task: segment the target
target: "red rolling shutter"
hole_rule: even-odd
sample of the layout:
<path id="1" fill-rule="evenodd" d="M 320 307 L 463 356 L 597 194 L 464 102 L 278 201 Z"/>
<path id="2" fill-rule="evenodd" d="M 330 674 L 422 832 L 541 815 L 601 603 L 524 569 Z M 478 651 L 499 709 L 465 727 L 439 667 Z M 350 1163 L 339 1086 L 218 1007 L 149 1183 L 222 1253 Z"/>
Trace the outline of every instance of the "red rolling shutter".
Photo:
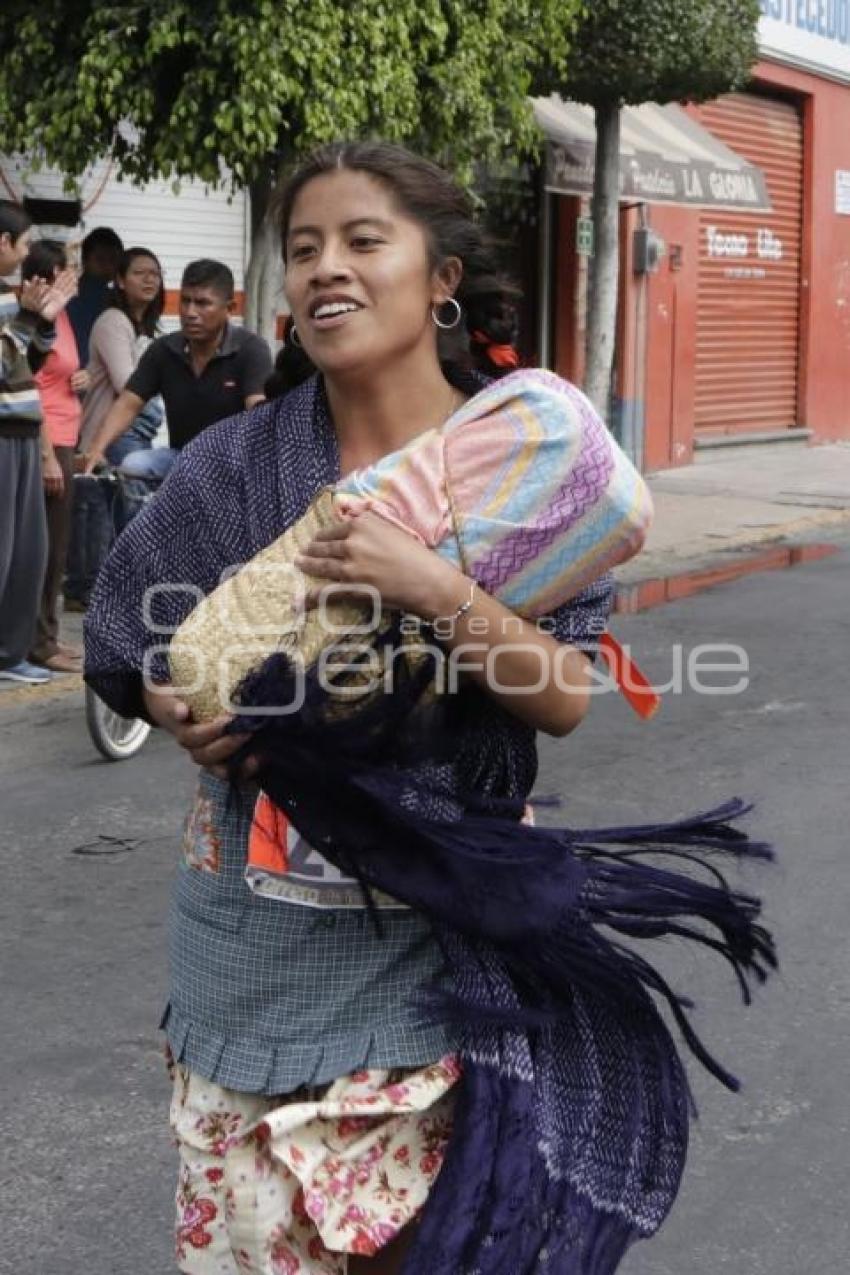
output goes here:
<path id="1" fill-rule="evenodd" d="M 697 328 L 695 423 L 697 437 L 781 429 L 798 425 L 797 412 L 803 149 L 800 111 L 788 101 L 744 93 L 726 95 L 699 108 L 700 121 L 730 147 L 765 172 L 773 210 L 769 213 L 706 211 L 701 214 Z"/>

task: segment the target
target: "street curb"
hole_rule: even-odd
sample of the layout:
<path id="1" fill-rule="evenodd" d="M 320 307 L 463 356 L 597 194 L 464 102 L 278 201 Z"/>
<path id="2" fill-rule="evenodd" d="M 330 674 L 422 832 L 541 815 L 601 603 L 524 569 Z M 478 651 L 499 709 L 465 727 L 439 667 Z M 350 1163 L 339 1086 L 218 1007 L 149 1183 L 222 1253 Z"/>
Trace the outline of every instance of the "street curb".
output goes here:
<path id="1" fill-rule="evenodd" d="M 760 532 L 754 530 L 723 538 L 723 545 L 687 548 L 684 552 L 672 550 L 660 550 L 655 554 L 650 551 L 615 571 L 617 585 L 628 587 L 652 580 L 665 579 L 694 570 L 700 570 L 723 565 L 731 554 L 785 542 L 790 538 L 824 527 L 850 525 L 850 510 L 828 510 L 818 514 L 808 515 L 795 520 L 766 527 Z"/>
<path id="2" fill-rule="evenodd" d="M 73 693 L 79 693 L 83 686 L 82 677 L 76 674 L 69 674 L 53 682 L 37 686 L 16 685 L 0 690 L 0 711 L 8 707 L 12 707 L 27 703 L 41 703 L 65 697 Z"/>

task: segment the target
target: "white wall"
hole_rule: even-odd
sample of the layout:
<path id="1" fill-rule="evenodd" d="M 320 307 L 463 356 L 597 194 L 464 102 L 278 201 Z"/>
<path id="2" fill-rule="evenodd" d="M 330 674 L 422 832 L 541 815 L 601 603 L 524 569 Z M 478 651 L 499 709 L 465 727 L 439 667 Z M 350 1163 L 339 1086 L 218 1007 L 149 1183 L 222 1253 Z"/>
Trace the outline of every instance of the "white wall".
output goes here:
<path id="1" fill-rule="evenodd" d="M 163 262 L 166 289 L 178 289 L 182 270 L 189 260 L 204 256 L 224 261 L 233 271 L 238 291 L 244 287 L 244 273 L 247 257 L 249 215 L 247 193 L 241 192 L 231 197 L 226 189 L 210 189 L 195 181 L 182 181 L 177 195 L 169 182 L 155 182 L 139 188 L 117 180 L 103 161 L 89 169 L 79 181 L 79 193 L 84 207 L 83 218 L 76 232 L 64 228 L 60 238 L 77 242 L 95 226 L 106 225 L 117 231 L 127 248 L 138 245 L 150 248 Z M 17 197 L 72 198 L 63 188 L 61 173 L 53 169 L 33 172 L 25 157 L 0 155 L 0 169 Z M 0 198 L 10 194 L 0 182 Z"/>

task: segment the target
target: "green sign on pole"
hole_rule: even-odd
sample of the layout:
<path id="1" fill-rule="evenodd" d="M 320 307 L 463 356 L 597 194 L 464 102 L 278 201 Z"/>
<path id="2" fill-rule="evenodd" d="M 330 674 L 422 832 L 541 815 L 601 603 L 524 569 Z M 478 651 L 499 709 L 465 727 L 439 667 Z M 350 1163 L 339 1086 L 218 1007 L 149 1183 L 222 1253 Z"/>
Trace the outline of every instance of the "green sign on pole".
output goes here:
<path id="1" fill-rule="evenodd" d="M 587 217 L 578 217 L 576 225 L 576 251 L 577 255 L 590 258 L 594 255 L 594 229 L 592 219 Z"/>

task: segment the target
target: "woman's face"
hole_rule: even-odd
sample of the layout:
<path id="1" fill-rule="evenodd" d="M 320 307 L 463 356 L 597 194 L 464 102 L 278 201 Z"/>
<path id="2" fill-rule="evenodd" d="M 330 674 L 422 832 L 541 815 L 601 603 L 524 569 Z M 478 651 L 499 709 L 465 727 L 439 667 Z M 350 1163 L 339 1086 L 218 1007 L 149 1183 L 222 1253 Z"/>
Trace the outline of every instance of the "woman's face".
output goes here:
<path id="1" fill-rule="evenodd" d="M 125 274 L 118 276 L 117 285 L 125 293 L 128 303 L 132 306 L 146 306 L 157 297 L 162 281 L 159 264 L 152 257 L 140 256 L 134 258 L 130 263 Z"/>
<path id="2" fill-rule="evenodd" d="M 313 178 L 301 191 L 294 202 L 285 247 L 285 288 L 301 344 L 318 368 L 331 375 L 381 368 L 422 348 L 436 356 L 436 332 L 430 317 L 430 305 L 442 303 L 454 290 L 460 275 L 460 263 L 451 258 L 438 272 L 431 269 L 425 233 L 418 223 L 401 211 L 388 187 L 368 174 L 342 169 Z"/>

